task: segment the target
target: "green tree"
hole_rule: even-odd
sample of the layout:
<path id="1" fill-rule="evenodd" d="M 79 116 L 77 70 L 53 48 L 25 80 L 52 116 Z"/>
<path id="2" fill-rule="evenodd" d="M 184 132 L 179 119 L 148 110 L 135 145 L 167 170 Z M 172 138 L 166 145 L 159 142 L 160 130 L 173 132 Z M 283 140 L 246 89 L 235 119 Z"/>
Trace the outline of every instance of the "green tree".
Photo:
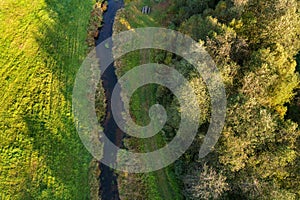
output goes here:
<path id="1" fill-rule="evenodd" d="M 227 175 L 233 188 L 237 188 L 245 194 L 251 199 L 264 199 L 267 197 L 273 197 L 278 199 L 278 195 L 286 195 L 290 197 L 296 197 L 299 193 L 299 186 L 295 186 L 294 181 L 299 179 L 299 176 L 290 168 L 295 169 L 299 152 L 297 145 L 297 140 L 300 135 L 299 129 L 297 129 L 297 124 L 290 121 L 285 121 L 269 109 L 264 108 L 254 99 L 244 99 L 238 96 L 237 102 L 232 104 L 228 112 L 226 124 L 218 147 L 219 159 L 228 171 Z"/>
<path id="2" fill-rule="evenodd" d="M 241 92 L 250 98 L 254 99 L 263 105 L 271 107 L 275 109 L 279 112 L 282 117 L 285 115 L 287 109 L 284 104 L 288 102 L 293 98 L 295 89 L 299 83 L 299 75 L 295 72 L 296 64 L 295 60 L 290 59 L 289 55 L 281 45 L 277 45 L 275 49 L 262 49 L 254 53 L 251 60 L 249 64 L 251 71 L 245 75 L 243 85 Z"/>
<path id="3" fill-rule="evenodd" d="M 237 31 L 247 38 L 250 45 L 254 50 L 270 47 L 271 46 L 277 44 L 281 45 L 284 49 L 292 55 L 294 55 L 298 52 L 300 45 L 299 35 L 300 29 L 300 25 L 299 14 L 297 10 L 299 9 L 299 5 L 298 1 L 294 0 L 249 0 L 242 15 L 242 21 L 243 25 Z"/>

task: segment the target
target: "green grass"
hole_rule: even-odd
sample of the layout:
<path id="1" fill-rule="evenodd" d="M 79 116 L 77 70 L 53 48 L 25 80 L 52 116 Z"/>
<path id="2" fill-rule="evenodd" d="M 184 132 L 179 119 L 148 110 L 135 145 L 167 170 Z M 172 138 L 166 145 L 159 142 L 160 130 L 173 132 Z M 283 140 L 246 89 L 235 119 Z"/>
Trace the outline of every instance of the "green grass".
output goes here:
<path id="1" fill-rule="evenodd" d="M 138 187 L 138 191 L 142 194 L 143 198 L 152 200 L 169 199 L 182 199 L 180 192 L 179 184 L 176 179 L 171 165 L 161 170 L 145 174 L 131 174 L 121 175 L 119 179 L 120 181 L 120 191 L 126 191 L 126 188 L 134 186 L 134 187 Z M 119 12 L 117 16 L 114 28 L 115 33 L 133 28 L 148 27 L 159 27 L 163 16 L 162 11 L 157 9 L 152 11 L 151 15 L 143 15 L 140 10 L 144 4 L 145 5 L 155 6 L 154 1 L 143 1 L 125 1 L 125 9 Z M 149 108 L 154 104 L 157 103 L 156 90 L 157 92 L 157 85 L 151 84 L 137 90 L 131 98 L 130 105 L 131 113 L 136 123 L 145 126 L 150 122 L 148 115 Z M 121 58 L 116 64 L 117 69 L 116 71 L 119 78 L 129 70 L 139 65 L 147 63 L 153 62 L 154 58 L 154 50 L 143 50 L 131 52 Z M 155 150 L 162 147 L 166 144 L 164 136 L 162 134 L 158 134 L 150 139 L 143 139 L 131 138 L 126 141 L 130 147 L 141 152 L 147 152 Z M 132 194 L 123 195 L 124 199 L 132 199 L 136 197 Z M 127 182 L 121 179 L 129 179 Z"/>
<path id="2" fill-rule="evenodd" d="M 94 1 L 64 0 L 60 1 L 56 0 L 1 0 L 0 5 L 0 105 L 0 161 L 0 199 L 89 199 L 88 170 L 91 158 L 81 142 L 76 132 L 71 111 L 71 98 L 74 79 L 77 71 L 86 54 L 87 47 L 86 42 L 88 22 Z"/>

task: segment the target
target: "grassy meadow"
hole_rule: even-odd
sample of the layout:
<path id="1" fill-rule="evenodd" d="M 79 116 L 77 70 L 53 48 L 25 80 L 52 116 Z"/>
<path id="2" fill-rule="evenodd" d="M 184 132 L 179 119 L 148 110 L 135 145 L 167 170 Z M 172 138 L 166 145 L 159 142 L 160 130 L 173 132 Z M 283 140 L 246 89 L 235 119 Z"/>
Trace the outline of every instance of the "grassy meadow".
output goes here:
<path id="1" fill-rule="evenodd" d="M 76 73 L 87 53 L 87 29 L 94 0 L 83 1 L 75 0 L 18 0 L 0 0 L 0 7 L 0 124 L 0 199 L 81 199 L 90 199 L 89 172 L 91 157 L 80 141 L 73 122 L 71 107 L 73 85 Z"/>

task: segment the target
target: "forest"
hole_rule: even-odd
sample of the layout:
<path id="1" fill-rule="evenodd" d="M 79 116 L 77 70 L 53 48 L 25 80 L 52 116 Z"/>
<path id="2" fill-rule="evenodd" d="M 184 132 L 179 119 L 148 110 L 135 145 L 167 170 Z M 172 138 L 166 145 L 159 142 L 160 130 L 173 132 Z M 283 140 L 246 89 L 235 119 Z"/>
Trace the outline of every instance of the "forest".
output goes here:
<path id="1" fill-rule="evenodd" d="M 201 1 L 204 5 L 196 1 L 179 1 L 175 3 L 170 12 L 179 11 L 174 20 L 174 26 L 197 40 L 203 41 L 206 48 L 215 61 L 222 74 L 225 83 L 228 103 L 226 122 L 220 139 L 214 152 L 199 165 L 185 175 L 185 185 L 188 194 L 195 198 L 215 198 L 224 196 L 230 199 L 299 199 L 299 183 L 299 100 L 297 91 L 299 95 L 299 77 L 296 58 L 299 51 L 299 35 L 300 31 L 299 16 L 299 1 L 270 1 L 250 0 L 246 1 L 236 0 L 233 1 L 219 1 L 215 6 L 210 6 L 210 1 Z M 184 163 L 190 164 L 193 159 L 184 159 Z M 196 182 L 199 175 L 197 170 L 202 169 L 200 173 L 200 182 Z M 209 178 L 211 182 L 204 182 L 205 178 Z M 196 79 L 190 80 L 203 84 Z M 202 190 L 208 186 L 207 190 Z"/>
<path id="2" fill-rule="evenodd" d="M 124 0 L 124 7 L 117 12 L 113 28 L 114 34 L 131 29 L 145 27 L 162 27 L 178 31 L 192 38 L 204 47 L 215 63 L 220 73 L 225 86 L 227 103 L 226 120 L 220 137 L 213 149 L 206 157 L 200 159 L 198 155 L 210 122 L 211 111 L 210 97 L 203 79 L 188 61 L 177 55 L 163 50 L 151 49 L 144 49 L 131 52 L 115 61 L 116 74 L 119 79 L 136 66 L 148 63 L 160 63 L 174 68 L 187 78 L 197 97 L 197 101 L 190 103 L 199 105 L 201 117 L 196 137 L 189 149 L 174 163 L 162 169 L 147 173 L 131 173 L 115 171 L 119 198 L 123 200 L 182 200 L 210 199 L 273 200 L 300 200 L 300 17 L 300 2 L 296 0 Z M 110 6 L 111 0 L 107 2 L 92 0 L 85 1 L 71 0 L 0 0 L 0 184 L 0 199 L 6 200 L 57 199 L 107 199 L 101 195 L 101 188 L 99 162 L 93 158 L 83 145 L 76 131 L 76 125 L 72 111 L 72 92 L 77 72 L 85 57 L 93 47 L 102 24 L 102 15 Z M 123 137 L 122 148 L 136 152 L 147 152 L 163 147 L 175 137 L 180 119 L 180 104 L 174 94 L 167 88 L 156 84 L 150 84 L 136 90 L 130 100 L 130 115 L 137 124 L 146 126 L 150 120 L 148 114 L 150 106 L 159 103 L 167 110 L 168 119 L 162 130 L 156 135 L 148 139 L 143 139 L 127 136 Z M 100 85 L 97 91 L 95 103 L 99 125 L 103 122 L 106 114 L 104 88 Z M 151 6 L 151 11 L 148 15 L 140 12 L 143 6 Z M 197 115 L 191 113 L 189 118 L 193 120 Z M 181 90 L 182 96 L 187 95 L 185 90 Z"/>

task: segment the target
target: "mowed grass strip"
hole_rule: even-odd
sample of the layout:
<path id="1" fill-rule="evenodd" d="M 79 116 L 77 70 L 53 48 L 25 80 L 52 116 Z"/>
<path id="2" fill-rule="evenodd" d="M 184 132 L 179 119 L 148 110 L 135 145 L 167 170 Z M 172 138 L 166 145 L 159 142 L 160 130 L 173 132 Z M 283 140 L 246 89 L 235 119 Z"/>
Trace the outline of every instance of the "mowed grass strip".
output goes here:
<path id="1" fill-rule="evenodd" d="M 76 73 L 86 54 L 87 47 L 86 42 L 88 24 L 94 0 L 83 1 L 75 0 L 0 0 L 0 122 L 0 199 L 89 199 L 88 170 L 91 158 L 78 137 L 71 112 L 72 90 Z"/>

